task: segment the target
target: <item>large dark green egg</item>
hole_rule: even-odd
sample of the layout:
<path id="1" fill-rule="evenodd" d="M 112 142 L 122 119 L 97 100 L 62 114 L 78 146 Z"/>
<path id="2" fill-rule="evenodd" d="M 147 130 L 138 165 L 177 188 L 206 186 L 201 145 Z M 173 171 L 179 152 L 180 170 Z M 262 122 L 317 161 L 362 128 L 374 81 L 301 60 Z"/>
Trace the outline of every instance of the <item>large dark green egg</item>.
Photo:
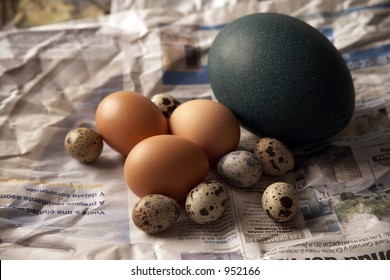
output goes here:
<path id="1" fill-rule="evenodd" d="M 286 15 L 271 13 L 258 13 L 242 17 L 225 26 L 214 40 L 209 53 L 208 64 L 210 84 L 217 100 L 231 109 L 236 115 L 243 127 L 260 136 L 274 137 L 289 145 L 299 145 L 321 141 L 330 138 L 342 130 L 349 122 L 353 114 L 355 103 L 355 96 L 353 82 L 348 67 L 339 52 L 323 34 L 303 21 Z"/>

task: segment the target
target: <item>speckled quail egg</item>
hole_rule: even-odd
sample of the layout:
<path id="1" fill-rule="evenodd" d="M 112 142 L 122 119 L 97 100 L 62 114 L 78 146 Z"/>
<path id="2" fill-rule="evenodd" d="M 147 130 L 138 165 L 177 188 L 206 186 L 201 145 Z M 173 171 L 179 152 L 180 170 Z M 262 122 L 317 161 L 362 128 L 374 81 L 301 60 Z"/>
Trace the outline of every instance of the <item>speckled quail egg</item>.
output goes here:
<path id="1" fill-rule="evenodd" d="M 281 176 L 292 170 L 294 166 L 294 159 L 293 155 L 287 147 L 287 146 L 275 138 L 266 137 L 258 140 L 255 144 L 253 148 L 253 152 L 260 160 L 262 164 L 263 170 L 265 173 L 271 176 Z"/>
<path id="2" fill-rule="evenodd" d="M 217 163 L 217 171 L 220 176 L 230 185 L 235 187 L 242 188 L 250 187 L 257 183 L 261 177 L 262 171 L 262 166 L 260 160 L 252 153 L 248 151 L 242 150 L 237 150 L 224 155 Z"/>
<path id="3" fill-rule="evenodd" d="M 163 195 L 157 194 L 150 194 L 139 199 L 133 207 L 132 211 L 132 215 L 133 223 L 141 230 L 149 234 L 159 233 L 167 229 L 173 225 L 178 218 L 181 210 L 180 205 L 176 201 L 169 197 Z"/>
<path id="4" fill-rule="evenodd" d="M 229 200 L 229 195 L 228 188 L 222 183 L 216 180 L 212 180 L 208 181 L 205 181 L 199 184 L 194 188 L 190 192 L 187 197 L 185 203 L 185 209 L 190 219 L 199 224 L 204 224 L 212 222 L 217 220 L 223 213 L 226 207 Z"/>
<path id="5" fill-rule="evenodd" d="M 268 186 L 265 190 L 262 196 L 262 204 L 263 208 L 266 212 L 269 217 L 278 222 L 285 222 L 290 220 L 294 218 L 298 211 L 299 207 L 299 202 L 297 194 L 293 186 L 289 184 L 282 182 L 277 182 Z"/>
<path id="6" fill-rule="evenodd" d="M 152 102 L 162 111 L 163 115 L 167 118 L 169 118 L 174 110 L 180 105 L 180 102 L 179 102 L 170 95 L 168 94 L 162 93 L 158 93 L 160 94 L 155 94 L 151 99 Z"/>
<path id="7" fill-rule="evenodd" d="M 78 127 L 68 132 L 65 138 L 64 142 L 65 148 L 70 155 L 74 158 L 81 162 L 86 163 L 92 162 L 98 158 L 102 152 L 103 146 L 103 139 L 101 135 L 90 128 L 84 127 Z"/>

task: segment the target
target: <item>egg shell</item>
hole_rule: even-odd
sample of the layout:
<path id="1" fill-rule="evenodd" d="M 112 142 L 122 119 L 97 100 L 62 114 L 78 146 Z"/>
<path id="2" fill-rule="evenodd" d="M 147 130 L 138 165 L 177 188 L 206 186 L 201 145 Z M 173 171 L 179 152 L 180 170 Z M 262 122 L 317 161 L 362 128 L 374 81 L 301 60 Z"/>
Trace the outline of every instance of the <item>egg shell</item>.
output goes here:
<path id="1" fill-rule="evenodd" d="M 96 126 L 98 131 L 103 137 L 106 143 L 115 150 L 126 157 L 132 148 L 141 141 L 149 137 L 156 135 L 164 134 L 168 133 L 168 122 L 162 113 L 153 103 L 150 99 L 136 92 L 118 91 L 110 94 L 101 100 L 96 111 Z"/>
<path id="2" fill-rule="evenodd" d="M 185 206 L 186 212 L 190 219 L 199 224 L 204 224 L 212 222 L 217 220 L 223 213 L 226 207 L 229 200 L 229 195 L 228 188 L 224 186 L 221 182 L 214 180 L 206 181 L 199 184 L 191 190 L 186 199 Z"/>
<path id="3" fill-rule="evenodd" d="M 253 152 L 260 160 L 262 164 L 263 170 L 265 173 L 271 176 L 281 176 L 292 170 L 294 167 L 294 159 L 293 155 L 286 145 L 280 141 L 274 138 L 266 137 L 264 138 L 260 138 L 255 144 L 253 148 Z"/>
<path id="4" fill-rule="evenodd" d="M 299 207 L 299 202 L 297 194 L 293 186 L 283 182 L 277 182 L 268 186 L 265 190 L 262 196 L 262 204 L 263 208 L 266 212 L 269 217 L 278 222 L 285 222 L 293 219 L 296 215 L 298 211 Z"/>
<path id="5" fill-rule="evenodd" d="M 127 184 L 134 194 L 141 197 L 151 194 L 162 194 L 172 198 L 179 202 L 185 199 L 187 195 L 193 187 L 204 180 L 207 176 L 209 169 L 209 164 L 207 156 L 201 148 L 192 142 L 184 138 L 173 135 L 157 135 L 146 139 L 142 141 L 134 147 L 127 157 L 124 166 L 124 176 Z"/>
<path id="6" fill-rule="evenodd" d="M 180 214 L 181 209 L 178 203 L 174 200 L 166 196 L 157 194 L 153 194 L 143 197 L 137 201 L 133 207 L 132 212 L 132 218 L 135 225 L 141 230 L 147 233 L 152 234 L 161 232 L 167 229 L 173 225 L 178 218 Z"/>
<path id="7" fill-rule="evenodd" d="M 65 138 L 64 143 L 65 148 L 70 155 L 74 158 L 81 162 L 86 163 L 91 162 L 95 160 L 101 155 L 103 147 L 103 140 L 100 134 L 89 128 L 84 127 L 80 127 L 71 130 L 67 134 Z"/>
<path id="8" fill-rule="evenodd" d="M 202 148 L 208 157 L 211 164 L 215 163 L 225 154 L 237 149 L 240 139 L 240 129 L 239 122 L 231 111 L 225 106 L 215 101 L 204 99 L 196 99 L 181 104 L 172 114 L 169 120 L 170 129 L 172 134 L 180 136 L 190 140 Z"/>
<path id="9" fill-rule="evenodd" d="M 252 153 L 248 151 L 242 150 L 236 150 L 225 155 L 218 161 L 217 166 L 217 171 L 220 176 L 230 185 L 234 187 L 243 188 L 250 187 L 254 185 L 258 182 L 261 177 L 262 173 L 262 168 L 260 160 Z"/>
<path id="10" fill-rule="evenodd" d="M 169 118 L 173 112 L 180 104 L 177 100 L 172 97 L 171 95 L 163 93 L 158 93 L 160 94 L 155 94 L 151 99 L 152 102 L 162 111 L 163 115 L 167 118 Z"/>
<path id="11" fill-rule="evenodd" d="M 207 62 L 209 82 L 216 99 L 230 108 L 246 129 L 261 137 L 274 137 L 289 145 L 299 146 L 321 142 L 341 131 L 349 122 L 353 114 L 355 105 L 355 93 L 352 75 L 345 60 L 333 43 L 320 31 L 301 19 L 284 14 L 263 12 L 261 13 L 252 13 L 236 19 L 225 26 L 217 35 L 209 49 Z"/>

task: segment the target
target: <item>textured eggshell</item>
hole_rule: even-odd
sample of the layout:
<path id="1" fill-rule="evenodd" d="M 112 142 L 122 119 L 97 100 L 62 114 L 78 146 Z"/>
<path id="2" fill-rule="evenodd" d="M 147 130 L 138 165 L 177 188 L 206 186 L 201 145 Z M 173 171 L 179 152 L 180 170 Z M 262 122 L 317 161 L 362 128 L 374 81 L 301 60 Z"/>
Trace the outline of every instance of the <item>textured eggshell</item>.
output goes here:
<path id="1" fill-rule="evenodd" d="M 169 118 L 173 112 L 180 104 L 177 100 L 172 97 L 171 95 L 163 93 L 159 93 L 161 94 L 155 94 L 151 99 L 151 100 L 162 112 L 166 118 Z"/>
<path id="2" fill-rule="evenodd" d="M 298 146 L 325 140 L 340 132 L 349 122 L 353 114 L 355 105 L 355 93 L 352 76 L 344 59 L 329 39 L 317 29 L 298 18 L 276 13 L 253 13 L 239 18 L 226 25 L 218 34 L 211 46 L 208 57 L 208 69 L 210 85 L 217 100 L 231 109 L 244 127 L 261 137 L 274 137 L 286 144 Z"/>
<path id="3" fill-rule="evenodd" d="M 127 184 L 134 194 L 141 197 L 151 194 L 162 194 L 172 198 L 178 201 L 184 200 L 192 188 L 206 178 L 209 170 L 209 164 L 207 156 L 201 148 L 192 142 L 184 138 L 173 135 L 157 135 L 146 139 L 142 141 L 133 148 L 126 159 L 124 167 L 124 177 Z"/>
<path id="4" fill-rule="evenodd" d="M 262 173 L 262 168 L 260 160 L 252 153 L 248 151 L 242 150 L 236 150 L 225 155 L 218 161 L 217 166 L 217 171 L 220 176 L 230 185 L 235 187 L 242 188 L 250 187 L 257 183 L 261 177 Z"/>
<path id="5" fill-rule="evenodd" d="M 285 174 L 293 169 L 294 165 L 294 159 L 293 155 L 286 145 L 274 138 L 266 137 L 258 140 L 255 144 L 253 148 L 253 152 L 260 160 L 262 164 L 263 170 L 265 173 L 271 176 L 280 176 Z"/>
<path id="6" fill-rule="evenodd" d="M 65 138 L 64 143 L 65 148 L 70 155 L 74 158 L 81 162 L 88 163 L 93 161 L 97 159 L 100 155 L 102 151 L 103 147 L 103 140 L 100 134 L 89 128 L 80 127 L 71 130 L 67 134 Z"/>
<path id="7" fill-rule="evenodd" d="M 228 188 L 224 186 L 224 184 L 215 180 L 206 181 L 199 184 L 189 193 L 186 199 L 185 206 L 186 211 L 190 219 L 199 224 L 204 224 L 212 222 L 217 220 L 223 213 L 226 207 L 229 200 L 229 195 Z"/>
<path id="8" fill-rule="evenodd" d="M 283 182 L 276 182 L 267 187 L 264 192 L 262 196 L 262 204 L 263 208 L 266 212 L 269 217 L 278 222 L 285 222 L 290 220 L 294 218 L 298 211 L 299 207 L 299 202 L 297 194 L 293 186 Z"/>
<path id="9" fill-rule="evenodd" d="M 181 210 L 179 204 L 174 200 L 166 196 L 157 194 L 152 194 L 147 196 L 143 197 L 137 201 L 133 208 L 132 213 L 132 218 L 135 225 L 141 230 L 147 233 L 152 234 L 161 232 L 167 229 L 175 223 L 179 216 Z"/>
<path id="10" fill-rule="evenodd" d="M 238 121 L 232 112 L 225 106 L 215 101 L 203 99 L 198 99 L 185 102 L 178 107 L 172 114 L 169 120 L 170 129 L 172 134 L 186 138 L 195 143 L 203 149 L 207 155 L 211 164 L 216 163 L 223 155 L 236 149 L 240 140 L 240 127 Z"/>
<path id="11" fill-rule="evenodd" d="M 110 94 L 103 99 L 99 104 L 96 111 L 96 125 L 97 129 L 104 139 L 107 144 L 120 153 L 126 156 L 135 145 L 144 139 L 155 135 L 168 134 L 168 122 L 160 110 L 153 103 L 150 99 L 138 93 L 134 92 L 119 91 Z"/>

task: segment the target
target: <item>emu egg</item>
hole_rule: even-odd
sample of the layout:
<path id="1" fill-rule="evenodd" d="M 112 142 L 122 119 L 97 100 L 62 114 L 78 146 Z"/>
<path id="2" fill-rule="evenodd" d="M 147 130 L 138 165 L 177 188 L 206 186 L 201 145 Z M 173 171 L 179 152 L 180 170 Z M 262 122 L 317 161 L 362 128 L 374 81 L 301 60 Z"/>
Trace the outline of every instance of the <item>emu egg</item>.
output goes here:
<path id="1" fill-rule="evenodd" d="M 210 49 L 208 63 L 210 85 L 217 100 L 232 110 L 243 127 L 261 137 L 274 137 L 288 145 L 297 146 L 326 140 L 337 134 L 349 123 L 355 109 L 355 94 L 353 82 L 350 72 L 342 56 L 330 41 L 318 30 L 299 19 L 286 15 L 274 13 L 257 13 L 241 17 L 227 25 L 219 32 Z"/>

